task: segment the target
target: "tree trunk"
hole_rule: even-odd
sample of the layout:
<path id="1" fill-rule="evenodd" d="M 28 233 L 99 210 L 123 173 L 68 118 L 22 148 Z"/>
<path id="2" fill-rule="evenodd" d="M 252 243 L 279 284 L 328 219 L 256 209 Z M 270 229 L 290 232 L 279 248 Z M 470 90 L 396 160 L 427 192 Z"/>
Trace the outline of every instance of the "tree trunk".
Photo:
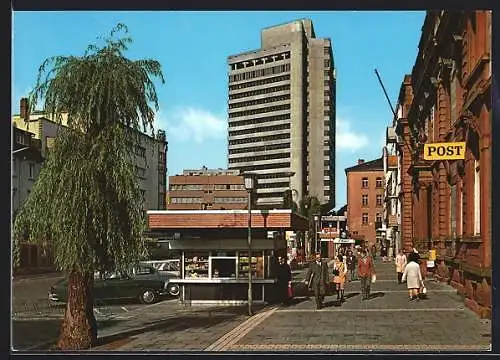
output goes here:
<path id="1" fill-rule="evenodd" d="M 58 348 L 62 350 L 80 350 L 90 348 L 96 344 L 97 338 L 97 326 L 95 317 L 93 311 L 93 274 L 90 272 L 85 274 L 74 269 L 69 275 L 68 284 L 68 298 L 64 317 L 61 328 L 61 331 L 58 343 Z"/>

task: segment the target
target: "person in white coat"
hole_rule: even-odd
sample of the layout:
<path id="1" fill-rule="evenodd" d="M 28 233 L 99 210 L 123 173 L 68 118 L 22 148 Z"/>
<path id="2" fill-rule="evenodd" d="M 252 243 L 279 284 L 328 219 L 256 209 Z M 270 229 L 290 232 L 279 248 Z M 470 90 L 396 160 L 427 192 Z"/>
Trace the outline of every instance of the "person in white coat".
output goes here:
<path id="1" fill-rule="evenodd" d="M 409 301 L 415 300 L 415 299 L 419 300 L 419 290 L 423 282 L 421 273 L 420 268 L 416 254 L 411 253 L 408 258 L 408 263 L 405 268 L 403 273 L 402 280 L 403 282 L 406 281 L 409 294 Z"/>

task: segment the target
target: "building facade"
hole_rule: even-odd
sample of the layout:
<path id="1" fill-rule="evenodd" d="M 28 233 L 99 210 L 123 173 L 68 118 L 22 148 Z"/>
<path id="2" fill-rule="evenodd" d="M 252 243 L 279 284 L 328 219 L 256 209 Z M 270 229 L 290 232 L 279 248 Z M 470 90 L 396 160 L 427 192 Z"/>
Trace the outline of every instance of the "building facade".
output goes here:
<path id="1" fill-rule="evenodd" d="M 166 162 L 166 157 L 168 148 L 168 144 L 164 130 L 158 130 L 156 136 L 150 136 L 146 134 L 141 134 L 140 138 L 140 142 L 135 150 L 135 162 L 136 172 L 139 183 L 144 199 L 144 210 L 153 209 L 165 209 L 166 181 L 166 175 L 167 171 Z M 28 115 L 28 100 L 24 98 L 20 102 L 20 115 L 14 115 L 12 120 L 14 127 L 33 133 L 33 137 L 39 140 L 41 155 L 45 159 L 55 139 L 60 125 L 42 112 L 37 110 Z M 67 126 L 67 115 L 62 113 L 61 126 Z"/>
<path id="2" fill-rule="evenodd" d="M 403 101 L 408 109 L 403 119 L 398 120 L 399 132 L 408 144 L 402 160 L 409 170 L 403 182 L 410 185 L 411 203 L 403 207 L 403 218 L 412 218 L 412 229 L 405 235 L 405 243 L 421 249 L 436 249 L 438 261 L 438 276 L 451 282 L 464 297 L 467 305 L 482 316 L 489 317 L 491 312 L 491 123 L 491 11 L 428 11 L 425 19 L 419 46 L 419 50 L 411 76 L 405 77 L 405 86 L 412 94 Z M 466 142 L 465 160 L 423 160 L 423 144 L 440 142 Z"/>
<path id="3" fill-rule="evenodd" d="M 261 49 L 228 57 L 229 73 L 229 98 L 228 103 L 229 123 L 228 168 L 259 173 L 258 205 L 271 208 L 284 206 L 284 192 L 291 189 L 294 202 L 298 202 L 305 195 L 316 196 L 322 204 L 329 204 L 330 209 L 335 206 L 335 101 L 336 81 L 331 41 L 327 38 L 316 38 L 311 20 L 300 20 L 264 29 L 261 33 Z"/>
<path id="4" fill-rule="evenodd" d="M 239 210 L 246 209 L 248 205 L 247 192 L 245 189 L 243 176 L 239 176 L 239 170 L 208 169 L 204 166 L 202 169 L 194 170 L 184 170 L 182 175 L 170 176 L 169 181 L 168 203 L 167 206 L 168 210 Z"/>
<path id="5" fill-rule="evenodd" d="M 12 192 L 12 215 L 14 220 L 19 210 L 27 199 L 43 165 L 43 158 L 41 154 L 41 145 L 39 140 L 34 138 L 34 134 L 15 127 L 13 127 L 12 154 L 11 186 Z M 50 266 L 52 263 L 52 253 L 45 248 L 43 249 L 33 244 L 23 243 L 20 246 L 19 268 L 25 269 L 40 266 Z"/>
<path id="6" fill-rule="evenodd" d="M 358 164 L 349 168 L 345 169 L 347 180 L 347 221 L 348 231 L 351 237 L 357 239 L 364 240 L 366 246 L 371 246 L 380 240 L 380 233 L 383 229 L 384 195 L 384 174 L 383 157 L 366 162 L 362 159 L 358 160 Z"/>

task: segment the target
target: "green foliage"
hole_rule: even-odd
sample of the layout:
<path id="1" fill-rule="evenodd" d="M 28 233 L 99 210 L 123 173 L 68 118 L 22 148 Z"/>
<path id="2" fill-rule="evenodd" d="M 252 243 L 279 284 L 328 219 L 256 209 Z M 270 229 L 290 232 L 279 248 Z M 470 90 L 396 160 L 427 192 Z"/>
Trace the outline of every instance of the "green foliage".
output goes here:
<path id="1" fill-rule="evenodd" d="M 159 77 L 164 82 L 160 64 L 153 60 L 130 60 L 122 56 L 131 38 L 111 39 L 118 30 L 128 31 L 124 25 L 119 24 L 112 32 L 102 48 L 92 45 L 82 57 L 54 57 L 46 60 L 40 68 L 37 84 L 31 96 L 30 106 L 34 109 L 38 99 L 44 99 L 44 111 L 60 121 L 63 112 L 68 114 L 68 127 L 61 127 L 50 154 L 28 199 L 17 215 L 14 223 L 15 261 L 19 261 L 19 243 L 26 240 L 41 244 L 44 240 L 53 245 L 56 266 L 62 270 L 70 271 L 74 269 L 84 271 L 118 269 L 123 269 L 139 260 L 148 251 L 141 237 L 145 222 L 142 207 L 143 200 L 135 174 L 135 161 L 133 151 L 139 139 L 139 130 L 149 128 L 153 130 L 154 111 L 149 104 L 158 109 L 156 90 L 150 76 Z"/>
<path id="2" fill-rule="evenodd" d="M 311 239 L 313 237 L 314 229 L 314 215 L 319 215 L 321 212 L 321 205 L 317 197 L 313 196 L 304 196 L 300 203 L 300 214 L 308 219 L 309 226 L 309 230 L 308 234 Z"/>

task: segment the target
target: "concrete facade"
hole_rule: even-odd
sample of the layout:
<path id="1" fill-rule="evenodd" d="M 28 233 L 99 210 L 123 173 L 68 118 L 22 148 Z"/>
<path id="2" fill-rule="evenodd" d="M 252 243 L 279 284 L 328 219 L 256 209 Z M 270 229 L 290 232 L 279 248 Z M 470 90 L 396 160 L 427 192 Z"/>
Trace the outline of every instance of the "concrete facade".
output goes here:
<path id="1" fill-rule="evenodd" d="M 348 231 L 351 237 L 365 241 L 365 246 L 371 246 L 376 243 L 380 238 L 377 233 L 382 231 L 384 207 L 384 176 L 383 157 L 366 163 L 363 159 L 358 160 L 358 165 L 345 169 L 347 180 L 347 219 Z"/>
<path id="2" fill-rule="evenodd" d="M 282 207 L 284 191 L 291 190 L 294 201 L 299 201 L 306 194 L 317 197 L 322 204 L 328 203 L 331 209 L 335 204 L 335 91 L 336 83 L 331 43 L 329 39 L 316 38 L 311 20 L 301 20 L 264 29 L 261 33 L 261 49 L 228 57 L 229 71 L 229 135 L 228 168 L 243 171 L 253 171 L 259 174 L 258 206 Z"/>
<path id="3" fill-rule="evenodd" d="M 399 119 L 400 133 L 408 144 L 408 148 L 402 159 L 410 171 L 404 177 L 411 193 L 411 203 L 403 207 L 403 218 L 412 220 L 410 233 L 404 234 L 406 244 L 425 250 L 433 248 L 437 250 L 439 279 L 450 281 L 464 298 L 466 304 L 483 317 L 489 317 L 491 312 L 491 121 L 491 11 L 428 11 L 422 30 L 419 50 L 411 76 L 405 78 L 405 86 L 411 83 L 412 100 L 406 102 L 408 106 L 407 119 Z M 466 142 L 465 160 L 424 161 L 423 156 L 424 143 L 455 142 Z"/>
<path id="4" fill-rule="evenodd" d="M 166 156 L 168 148 L 168 144 L 164 130 L 158 130 L 155 137 L 144 134 L 141 135 L 139 144 L 135 152 L 135 161 L 137 175 L 144 198 L 144 210 L 153 209 L 165 209 L 166 181 L 166 175 L 167 171 L 166 162 Z M 46 157 L 56 137 L 60 125 L 47 115 L 40 111 L 36 111 L 31 114 L 27 114 L 27 99 L 21 99 L 20 106 L 20 114 L 13 116 L 12 120 L 14 127 L 33 133 L 33 138 L 40 140 L 40 149 L 42 157 Z M 62 126 L 67 126 L 66 114 L 62 114 L 61 122 Z"/>
<path id="5" fill-rule="evenodd" d="M 239 171 L 233 170 L 211 169 L 204 168 L 196 170 L 184 170 L 182 175 L 169 176 L 169 187 L 167 205 L 167 210 L 239 210 L 247 208 L 247 191 L 245 190 L 243 177 L 239 175 Z"/>

